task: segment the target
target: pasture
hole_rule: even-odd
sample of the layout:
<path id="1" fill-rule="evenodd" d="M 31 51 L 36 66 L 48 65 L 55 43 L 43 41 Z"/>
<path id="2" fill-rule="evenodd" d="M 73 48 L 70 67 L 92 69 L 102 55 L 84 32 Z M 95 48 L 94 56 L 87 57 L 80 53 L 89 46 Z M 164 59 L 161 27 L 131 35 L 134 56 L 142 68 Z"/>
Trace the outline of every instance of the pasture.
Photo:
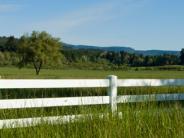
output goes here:
<path id="1" fill-rule="evenodd" d="M 76 122 L 65 124 L 50 125 L 44 122 L 42 124 L 35 127 L 8 129 L 0 129 L 0 137 L 45 137 L 95 137 L 103 138 L 106 137 L 156 137 L 184 137 L 184 123 L 183 125 L 184 117 L 183 102 L 176 101 L 174 102 L 152 102 L 136 103 L 118 104 L 118 111 L 123 113 L 121 118 L 109 116 L 102 119 L 97 116 L 92 119 L 90 118 Z M 106 76 L 111 74 L 116 75 L 120 78 L 180 78 L 184 78 L 184 71 L 107 71 L 85 70 L 41 70 L 40 76 L 36 76 L 34 70 L 30 69 L 23 69 L 19 70 L 15 68 L 0 68 L 2 78 L 16 79 L 31 78 L 45 78 L 54 79 L 73 78 L 106 78 Z M 105 105 L 98 106 L 65 107 L 39 108 L 27 109 L 12 109 L 0 110 L 0 119 L 18 118 L 22 118 L 44 116 L 56 116 L 60 115 L 83 114 L 87 114 L 91 113 L 95 114 L 100 113 L 109 113 L 109 106 Z M 90 95 L 101 96 L 106 95 L 106 88 L 97 88 L 93 89 L 87 88 L 80 88 L 78 89 L 22 89 L 0 90 L 0 94 L 1 99 L 30 98 L 73 96 L 85 96 Z M 184 87 L 133 87 L 129 88 L 118 88 L 118 95 L 130 94 L 142 94 L 165 93 L 183 93 Z"/>
<path id="2" fill-rule="evenodd" d="M 174 79 L 180 78 L 184 78 L 184 71 L 164 71 L 154 70 L 132 71 L 115 71 L 109 70 L 111 71 L 99 70 L 88 70 L 68 69 L 62 70 L 54 69 L 42 69 L 39 76 L 36 76 L 35 74 L 35 70 L 26 68 L 20 69 L 13 67 L 0 67 L 0 76 L 1 74 L 2 78 L 17 79 L 34 79 L 38 78 L 57 79 L 65 79 L 70 78 L 75 79 L 80 78 L 91 78 L 89 79 L 95 78 L 99 78 L 103 79 L 107 77 L 105 76 L 111 75 L 115 75 L 119 77 L 117 78 L 150 78 L 148 79 L 155 78 L 161 79 L 164 78 L 168 79 L 171 78 L 176 78 Z"/>

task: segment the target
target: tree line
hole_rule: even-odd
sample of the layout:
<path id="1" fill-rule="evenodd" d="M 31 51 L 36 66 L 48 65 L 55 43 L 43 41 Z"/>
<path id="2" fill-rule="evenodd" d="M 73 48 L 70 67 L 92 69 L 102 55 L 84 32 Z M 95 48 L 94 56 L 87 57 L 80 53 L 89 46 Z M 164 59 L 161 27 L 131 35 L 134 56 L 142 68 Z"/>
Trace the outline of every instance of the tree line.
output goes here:
<path id="1" fill-rule="evenodd" d="M 39 74 L 40 70 L 43 66 L 51 67 L 58 67 L 63 66 L 70 65 L 70 67 L 74 67 L 74 65 L 78 65 L 82 68 L 86 65 L 94 65 L 105 69 L 107 67 L 115 66 L 116 68 L 128 66 L 133 67 L 153 66 L 176 65 L 184 65 L 184 49 L 181 50 L 180 55 L 170 55 L 168 54 L 156 56 L 147 56 L 125 52 L 123 51 L 119 52 L 107 51 L 98 50 L 76 49 L 65 49 L 62 42 L 59 39 L 52 36 L 46 32 L 38 32 L 34 31 L 30 34 L 23 35 L 19 38 L 15 38 L 14 36 L 5 37 L 0 37 L 0 66 L 17 66 L 21 68 L 25 66 L 32 66 L 35 68 L 36 74 Z"/>

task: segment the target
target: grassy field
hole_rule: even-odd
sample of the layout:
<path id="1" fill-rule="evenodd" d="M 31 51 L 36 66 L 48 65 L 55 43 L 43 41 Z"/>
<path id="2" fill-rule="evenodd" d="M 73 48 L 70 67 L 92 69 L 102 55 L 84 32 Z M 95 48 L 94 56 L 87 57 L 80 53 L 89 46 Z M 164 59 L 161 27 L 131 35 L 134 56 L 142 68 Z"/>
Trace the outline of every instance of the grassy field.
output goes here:
<path id="1" fill-rule="evenodd" d="M 12 68 L 0 67 L 0 76 L 1 74 L 2 78 L 6 78 L 15 79 L 15 78 L 20 79 L 29 78 L 27 79 L 36 78 L 46 78 L 50 79 L 57 78 L 55 79 L 64 78 L 105 78 L 109 75 L 116 75 L 120 78 L 184 78 L 184 71 L 150 71 L 152 70 L 144 71 L 110 71 L 92 70 L 73 70 L 75 69 L 67 70 L 56 70 L 42 69 L 39 76 L 36 76 L 35 74 L 35 70 L 33 69 L 20 69 L 13 67 Z"/>
<path id="2" fill-rule="evenodd" d="M 122 118 L 114 117 L 105 117 L 102 119 L 96 117 L 92 119 L 81 120 L 80 122 L 75 122 L 66 124 L 54 125 L 48 125 L 47 123 L 43 123 L 35 127 L 22 128 L 10 129 L 4 129 L 0 130 L 0 135 L 2 138 L 6 137 L 8 138 L 12 137 L 23 138 L 33 138 L 31 137 L 38 138 L 47 138 L 51 137 L 66 138 L 87 138 L 85 137 L 94 138 L 119 138 L 126 137 L 131 138 L 138 137 L 142 138 L 143 137 L 147 138 L 148 137 L 152 138 L 153 137 L 171 137 L 173 138 L 184 137 L 184 123 L 183 125 L 184 118 L 184 113 L 183 108 L 181 103 L 167 103 L 167 105 L 163 104 L 149 103 L 136 104 L 132 105 L 128 104 L 120 106 L 118 109 L 123 113 Z M 61 113 L 65 113 L 64 110 L 67 114 L 80 113 L 93 113 L 93 114 L 97 113 L 108 112 L 107 108 L 103 107 L 87 107 L 80 107 L 80 109 L 65 110 L 59 109 L 61 108 L 56 109 L 52 109 L 49 115 L 60 115 Z M 16 114 L 12 114 L 13 112 L 10 113 L 12 117 L 20 116 L 20 114 L 29 114 L 34 111 L 23 111 L 18 110 Z M 34 114 L 44 116 L 43 111 L 38 111 Z"/>
<path id="3" fill-rule="evenodd" d="M 139 138 L 146 137 L 184 137 L 184 117 L 183 102 L 152 102 L 142 103 L 120 104 L 118 106 L 118 111 L 123 113 L 122 118 L 112 117 L 105 117 L 103 120 L 97 117 L 93 119 L 81 120 L 82 121 L 67 124 L 53 125 L 49 125 L 46 123 L 34 127 L 11 129 L 4 129 L 0 130 L 0 137 L 5 138 L 17 137 L 18 138 L 47 138 L 51 137 L 76 138 L 86 137 L 95 138 L 104 138 L 141 137 Z M 12 79 L 19 78 L 25 79 L 26 78 L 47 78 L 51 79 L 56 78 L 56 79 L 63 78 L 105 78 L 109 75 L 116 75 L 120 78 L 184 78 L 184 71 L 107 71 L 85 70 L 41 70 L 40 76 L 36 76 L 33 69 L 22 69 L 20 70 L 16 68 L 0 68 L 0 75 L 4 78 L 8 78 Z M 33 117 L 48 116 L 67 115 L 72 114 L 105 113 L 109 112 L 109 105 L 103 105 L 101 106 L 92 106 L 70 107 L 39 108 L 29 109 L 0 110 L 0 119 L 22 118 Z M 107 95 L 106 89 L 97 88 L 95 89 L 46 89 L 10 90 L 0 90 L 0 95 L 1 99 L 27 98 L 46 97 L 78 96 L 101 95 Z M 131 94 L 166 93 L 179 93 L 184 91 L 184 87 L 140 87 L 142 88 L 133 87 L 131 88 L 118 88 L 118 95 Z"/>

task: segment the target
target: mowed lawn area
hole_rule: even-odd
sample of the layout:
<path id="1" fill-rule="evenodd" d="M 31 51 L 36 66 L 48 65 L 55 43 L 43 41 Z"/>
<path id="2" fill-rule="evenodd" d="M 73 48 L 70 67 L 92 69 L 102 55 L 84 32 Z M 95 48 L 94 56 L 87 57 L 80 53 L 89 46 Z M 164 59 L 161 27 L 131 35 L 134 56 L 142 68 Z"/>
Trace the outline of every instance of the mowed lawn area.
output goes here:
<path id="1" fill-rule="evenodd" d="M 109 75 L 117 75 L 119 79 L 120 78 L 154 78 L 161 79 L 178 78 L 184 78 L 184 71 L 160 71 L 156 70 L 136 71 L 120 71 L 122 70 L 115 71 L 95 70 L 88 70 L 68 69 L 42 69 L 39 76 L 35 75 L 35 71 L 36 70 L 27 68 L 19 69 L 15 67 L 0 67 L 0 74 L 1 78 L 10 79 L 40 79 L 38 78 L 45 79 L 62 79 L 73 78 L 71 79 L 78 78 L 92 78 L 105 78 Z"/>

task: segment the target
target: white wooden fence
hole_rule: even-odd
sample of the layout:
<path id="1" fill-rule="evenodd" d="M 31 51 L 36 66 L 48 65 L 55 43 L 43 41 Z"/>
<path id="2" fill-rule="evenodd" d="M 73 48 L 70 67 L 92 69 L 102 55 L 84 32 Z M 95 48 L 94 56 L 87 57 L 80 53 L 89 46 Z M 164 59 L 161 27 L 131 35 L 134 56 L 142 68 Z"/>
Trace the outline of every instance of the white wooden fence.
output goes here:
<path id="1" fill-rule="evenodd" d="M 164 80 L 158 79 L 117 79 L 117 76 L 110 75 L 107 79 L 69 79 L 45 80 L 16 80 L 0 79 L 0 89 L 5 89 L 38 88 L 83 88 L 104 87 L 108 87 L 108 96 L 101 96 L 79 97 L 75 97 L 53 98 L 45 98 L 23 99 L 16 99 L 0 100 L 0 109 L 8 109 L 31 108 L 48 107 L 67 106 L 90 105 L 106 104 L 110 104 L 112 113 L 116 113 L 117 109 L 117 104 L 120 103 L 138 102 L 151 101 L 157 101 L 184 100 L 184 94 L 165 94 L 131 95 L 117 95 L 117 88 L 120 87 L 146 86 L 180 86 L 184 85 L 184 79 L 162 79 Z M 86 115 L 68 115 L 64 116 L 42 117 L 30 118 L 12 119 L 0 120 L 0 128 L 10 128 L 21 127 L 34 126 L 39 124 L 45 121 L 48 123 L 56 124 L 57 123 L 66 123 L 66 122 L 78 120 L 82 118 L 90 117 L 93 115 L 90 114 Z M 103 116 L 103 114 L 99 114 L 99 116 Z"/>

